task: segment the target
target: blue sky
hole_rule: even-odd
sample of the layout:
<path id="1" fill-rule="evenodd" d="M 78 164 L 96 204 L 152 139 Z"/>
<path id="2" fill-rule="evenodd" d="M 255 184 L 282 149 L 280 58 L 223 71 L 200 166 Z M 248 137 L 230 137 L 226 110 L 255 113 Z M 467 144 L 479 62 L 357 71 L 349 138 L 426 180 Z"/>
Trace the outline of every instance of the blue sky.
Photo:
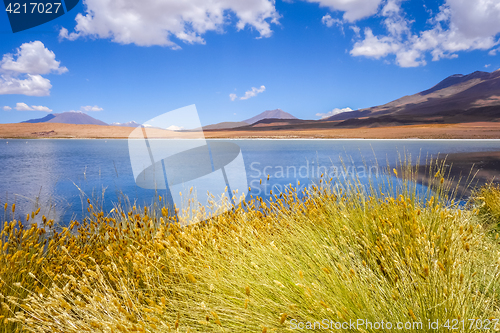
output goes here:
<path id="1" fill-rule="evenodd" d="M 165 112 L 195 103 L 203 125 L 227 121 L 241 121 L 264 111 L 278 108 L 304 119 L 319 119 L 318 114 L 328 114 L 342 108 L 358 109 L 382 104 L 397 98 L 427 89 L 451 74 L 467 74 L 477 70 L 492 71 L 499 68 L 500 0 L 447 0 L 443 1 L 415 0 L 296 0 L 292 1 L 248 0 L 185 0 L 181 2 L 168 0 L 83 0 L 73 10 L 59 18 L 24 32 L 12 34 L 5 11 L 0 14 L 0 122 L 7 123 L 42 117 L 48 113 L 80 110 L 108 123 L 134 121 L 142 123 Z"/>

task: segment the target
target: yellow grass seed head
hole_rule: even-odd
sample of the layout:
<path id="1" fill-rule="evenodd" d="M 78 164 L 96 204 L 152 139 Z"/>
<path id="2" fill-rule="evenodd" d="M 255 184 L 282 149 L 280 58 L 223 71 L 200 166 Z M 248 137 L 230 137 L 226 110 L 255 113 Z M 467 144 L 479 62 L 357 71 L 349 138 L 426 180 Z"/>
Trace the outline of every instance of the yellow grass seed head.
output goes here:
<path id="1" fill-rule="evenodd" d="M 409 307 L 408 312 L 410 316 L 413 320 L 417 320 L 417 319 L 413 311 L 412 312 L 412 308 L 411 310 Z"/>
<path id="2" fill-rule="evenodd" d="M 280 319 L 280 324 L 282 325 L 285 321 L 287 317 L 287 314 L 286 313 L 282 313 Z"/>
<path id="3" fill-rule="evenodd" d="M 445 268 L 443 264 L 442 263 L 438 261 L 437 264 L 442 271 L 445 272 Z"/>
<path id="4" fill-rule="evenodd" d="M 248 286 L 245 287 L 245 292 L 247 296 L 250 296 L 250 287 Z"/>
<path id="5" fill-rule="evenodd" d="M 272 281 L 281 288 L 284 288 L 285 287 L 280 281 L 276 280 Z"/>
<path id="6" fill-rule="evenodd" d="M 429 267 L 428 265 L 424 265 L 423 268 L 424 274 L 425 276 L 429 276 Z"/>

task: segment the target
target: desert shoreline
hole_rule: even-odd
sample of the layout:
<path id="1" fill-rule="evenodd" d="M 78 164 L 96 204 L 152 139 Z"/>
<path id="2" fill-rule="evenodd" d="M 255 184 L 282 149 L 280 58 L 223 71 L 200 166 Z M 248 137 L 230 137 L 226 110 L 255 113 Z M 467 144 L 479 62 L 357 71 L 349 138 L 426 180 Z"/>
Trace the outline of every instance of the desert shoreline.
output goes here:
<path id="1" fill-rule="evenodd" d="M 280 130 L 261 128 L 257 130 L 206 130 L 202 133 L 206 139 L 331 139 L 438 139 L 446 140 L 455 139 L 500 139 L 500 123 L 490 122 L 481 122 L 479 123 L 466 123 L 439 125 L 432 124 L 428 125 L 409 125 L 401 126 L 344 128 L 310 129 L 285 128 Z M 131 127 L 105 126 L 99 125 L 81 125 L 50 123 L 31 124 L 21 123 L 19 124 L 0 124 L 0 139 L 127 139 L 135 128 Z M 150 138 L 165 138 L 167 131 L 159 129 L 152 129 Z"/>

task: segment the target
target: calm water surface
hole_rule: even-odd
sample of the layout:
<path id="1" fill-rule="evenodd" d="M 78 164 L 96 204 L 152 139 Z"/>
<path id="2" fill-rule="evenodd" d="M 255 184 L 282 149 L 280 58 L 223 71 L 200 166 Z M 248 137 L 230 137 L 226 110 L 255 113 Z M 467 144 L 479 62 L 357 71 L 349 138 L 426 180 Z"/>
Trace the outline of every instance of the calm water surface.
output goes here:
<path id="1" fill-rule="evenodd" d="M 64 223 L 73 218 L 81 218 L 83 212 L 82 203 L 87 197 L 96 198 L 104 202 L 105 209 L 111 209 L 114 203 L 125 195 L 133 202 L 140 204 L 150 204 L 155 191 L 139 188 L 135 183 L 130 161 L 127 140 L 52 140 L 0 140 L 0 217 L 4 216 L 3 207 L 5 203 L 16 203 L 17 213 L 24 216 L 38 205 L 42 207 L 42 213 Z M 394 166 L 401 157 L 410 155 L 414 161 L 420 155 L 422 164 L 431 155 L 479 151 L 493 151 L 500 150 L 500 140 L 230 140 L 240 146 L 245 163 L 247 180 L 254 194 L 267 195 L 271 189 L 275 193 L 291 183 L 295 185 L 299 179 L 304 186 L 318 178 L 321 173 L 337 178 L 349 177 L 356 172 L 361 178 L 368 179 L 373 178 L 388 165 Z M 265 179 L 270 175 L 269 182 Z M 259 179 L 263 179 L 262 186 Z"/>

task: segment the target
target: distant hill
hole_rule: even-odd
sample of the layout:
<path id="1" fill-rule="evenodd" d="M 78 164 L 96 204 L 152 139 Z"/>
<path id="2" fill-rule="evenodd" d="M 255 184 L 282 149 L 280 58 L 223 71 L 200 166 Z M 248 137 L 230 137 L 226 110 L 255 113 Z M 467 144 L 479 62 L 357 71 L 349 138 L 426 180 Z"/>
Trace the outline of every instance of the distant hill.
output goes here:
<path id="1" fill-rule="evenodd" d="M 96 125 L 109 126 L 106 123 L 96 119 L 82 112 L 71 111 L 69 112 L 50 114 L 42 118 L 29 120 L 22 123 L 61 123 L 65 124 L 86 125 Z"/>
<path id="2" fill-rule="evenodd" d="M 25 121 L 21 122 L 24 123 L 41 123 L 46 122 L 56 117 L 54 116 L 56 115 L 50 114 L 46 116 L 45 117 L 36 119 L 32 119 Z"/>
<path id="3" fill-rule="evenodd" d="M 470 121 L 490 121 L 494 119 L 500 119 L 500 69 L 491 73 L 479 71 L 466 75 L 456 74 L 445 79 L 429 89 L 413 95 L 403 97 L 383 105 L 335 115 L 323 120 L 330 121 L 339 121 L 353 119 L 363 119 L 363 127 L 375 121 L 379 124 L 384 124 L 388 121 L 407 124 L 412 122 L 445 123 L 454 123 Z M 349 126 L 361 126 L 360 122 L 348 121 Z"/>
<path id="4" fill-rule="evenodd" d="M 299 119 L 292 115 L 280 109 L 274 109 L 276 110 L 271 110 L 265 111 L 259 114 L 258 115 L 243 121 L 245 123 L 249 124 L 253 124 L 264 119 Z"/>
<path id="5" fill-rule="evenodd" d="M 131 122 L 123 123 L 113 123 L 109 125 L 111 126 L 128 127 L 138 127 L 142 125 L 134 121 L 129 121 Z"/>
<path id="6" fill-rule="evenodd" d="M 204 125 L 203 130 L 214 130 L 229 129 L 236 128 L 249 125 L 245 122 L 221 122 L 221 123 L 205 126 Z"/>

